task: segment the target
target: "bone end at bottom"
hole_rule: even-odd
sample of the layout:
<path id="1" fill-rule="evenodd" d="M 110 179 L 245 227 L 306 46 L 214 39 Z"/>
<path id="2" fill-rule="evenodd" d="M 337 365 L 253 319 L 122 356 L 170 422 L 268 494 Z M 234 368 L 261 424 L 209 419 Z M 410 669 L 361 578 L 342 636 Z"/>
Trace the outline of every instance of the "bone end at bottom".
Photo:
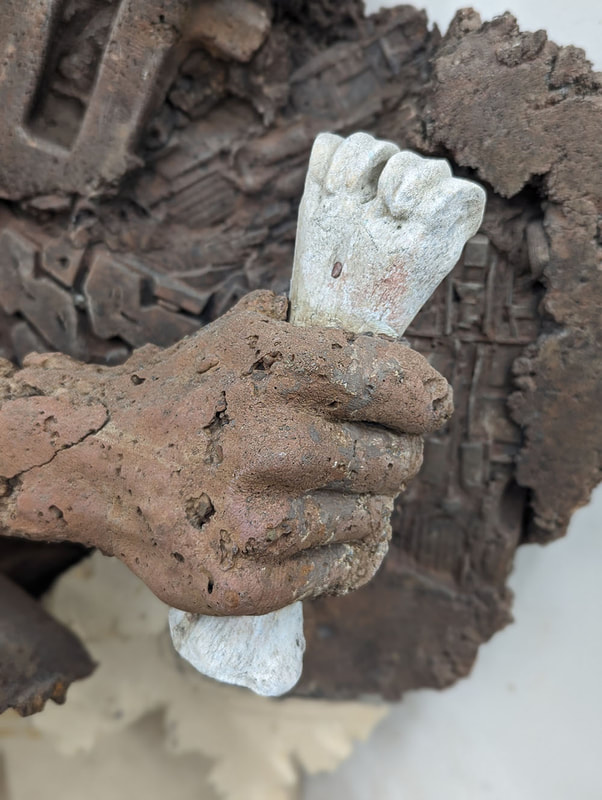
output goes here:
<path id="1" fill-rule="evenodd" d="M 305 646 L 302 603 L 297 602 L 282 609 L 265 615 L 232 617 L 216 617 L 190 614 L 176 609 L 169 610 L 169 623 L 172 640 L 176 651 L 196 669 L 203 674 L 219 681 L 245 687 L 260 695 L 272 697 L 281 696 L 293 688 L 301 676 Z"/>

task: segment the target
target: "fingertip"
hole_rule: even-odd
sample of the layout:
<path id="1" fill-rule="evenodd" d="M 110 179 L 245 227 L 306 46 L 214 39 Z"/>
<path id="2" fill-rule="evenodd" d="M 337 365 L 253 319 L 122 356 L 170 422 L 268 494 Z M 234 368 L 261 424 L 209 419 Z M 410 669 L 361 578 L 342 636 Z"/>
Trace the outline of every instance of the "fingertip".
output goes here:
<path id="1" fill-rule="evenodd" d="M 454 410 L 453 393 L 453 389 L 443 376 L 437 375 L 437 377 L 432 379 L 429 383 L 428 389 L 431 399 L 431 403 L 432 413 L 431 417 L 432 423 L 424 433 L 433 432 L 443 427 L 453 414 Z"/>

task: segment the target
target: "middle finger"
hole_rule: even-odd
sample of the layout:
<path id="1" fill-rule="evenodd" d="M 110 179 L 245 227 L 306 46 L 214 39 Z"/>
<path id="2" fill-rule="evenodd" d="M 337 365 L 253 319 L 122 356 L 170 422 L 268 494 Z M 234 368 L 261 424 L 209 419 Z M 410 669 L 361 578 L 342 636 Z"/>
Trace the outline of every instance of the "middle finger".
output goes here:
<path id="1" fill-rule="evenodd" d="M 379 426 L 366 423 L 336 423 L 326 419 L 299 412 L 294 418 L 265 433 L 269 446 L 258 448 L 251 441 L 243 450 L 236 479 L 240 489 L 255 490 L 258 486 L 296 493 L 327 488 L 343 492 L 396 495 L 403 489 L 406 483 L 417 474 L 422 462 L 423 438 L 413 434 L 399 434 Z"/>

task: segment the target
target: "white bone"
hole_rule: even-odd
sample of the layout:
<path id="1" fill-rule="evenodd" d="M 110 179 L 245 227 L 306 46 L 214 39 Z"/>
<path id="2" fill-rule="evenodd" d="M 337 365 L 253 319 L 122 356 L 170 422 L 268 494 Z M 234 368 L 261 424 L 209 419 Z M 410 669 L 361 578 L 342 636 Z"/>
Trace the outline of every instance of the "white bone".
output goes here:
<path id="1" fill-rule="evenodd" d="M 401 336 L 420 309 L 457 262 L 465 242 L 477 232 L 482 220 L 486 196 L 483 189 L 470 181 L 454 178 L 446 160 L 426 159 L 360 132 L 345 139 L 326 132 L 318 136 L 313 146 L 299 215 L 291 290 L 291 320 L 294 324 L 339 327 L 354 333 L 369 332 Z M 170 626 L 175 648 L 201 672 L 224 682 L 245 686 L 259 693 L 274 696 L 290 691 L 301 675 L 304 648 L 302 606 L 300 602 L 270 614 L 254 617 L 203 617 L 170 610 Z"/>
<path id="2" fill-rule="evenodd" d="M 244 686 L 263 696 L 279 696 L 291 690 L 300 678 L 305 644 L 303 633 L 303 620 L 302 603 L 298 602 L 277 611 L 257 616 L 219 617 L 189 614 L 180 610 L 170 609 L 168 617 L 173 644 L 178 653 L 203 674 L 226 683 Z"/>
<path id="3" fill-rule="evenodd" d="M 314 144 L 299 215 L 291 293 L 291 321 L 304 325 L 336 326 L 352 332 L 372 332 L 400 336 L 440 283 L 458 261 L 465 243 L 479 229 L 484 209 L 485 191 L 473 182 L 452 177 L 450 167 L 445 160 L 423 158 L 409 151 L 400 151 L 394 144 L 379 141 L 365 133 L 357 133 L 345 139 L 332 134 L 320 134 Z"/>

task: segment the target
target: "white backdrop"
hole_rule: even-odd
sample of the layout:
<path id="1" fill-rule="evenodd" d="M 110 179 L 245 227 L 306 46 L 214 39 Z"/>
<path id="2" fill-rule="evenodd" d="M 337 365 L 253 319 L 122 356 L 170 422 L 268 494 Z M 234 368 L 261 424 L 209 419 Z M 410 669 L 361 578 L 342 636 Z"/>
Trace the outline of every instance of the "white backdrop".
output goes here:
<path id="1" fill-rule="evenodd" d="M 590 505 L 575 514 L 567 537 L 547 547 L 530 546 L 520 548 L 510 584 L 515 593 L 514 624 L 495 636 L 481 651 L 471 677 L 442 693 L 426 690 L 409 693 L 374 733 L 337 772 L 307 780 L 303 800 L 552 800 L 602 800 L 602 486 L 597 488 Z M 511 9 L 524 31 L 545 28 L 556 43 L 582 46 L 597 69 L 602 71 L 602 3 L 589 0 L 530 0 L 507 6 L 503 1 L 487 0 L 473 4 L 485 20 Z M 432 0 L 425 6 L 430 19 L 444 32 L 458 5 L 450 0 Z M 366 9 L 371 12 L 388 3 L 368 0 Z"/>

